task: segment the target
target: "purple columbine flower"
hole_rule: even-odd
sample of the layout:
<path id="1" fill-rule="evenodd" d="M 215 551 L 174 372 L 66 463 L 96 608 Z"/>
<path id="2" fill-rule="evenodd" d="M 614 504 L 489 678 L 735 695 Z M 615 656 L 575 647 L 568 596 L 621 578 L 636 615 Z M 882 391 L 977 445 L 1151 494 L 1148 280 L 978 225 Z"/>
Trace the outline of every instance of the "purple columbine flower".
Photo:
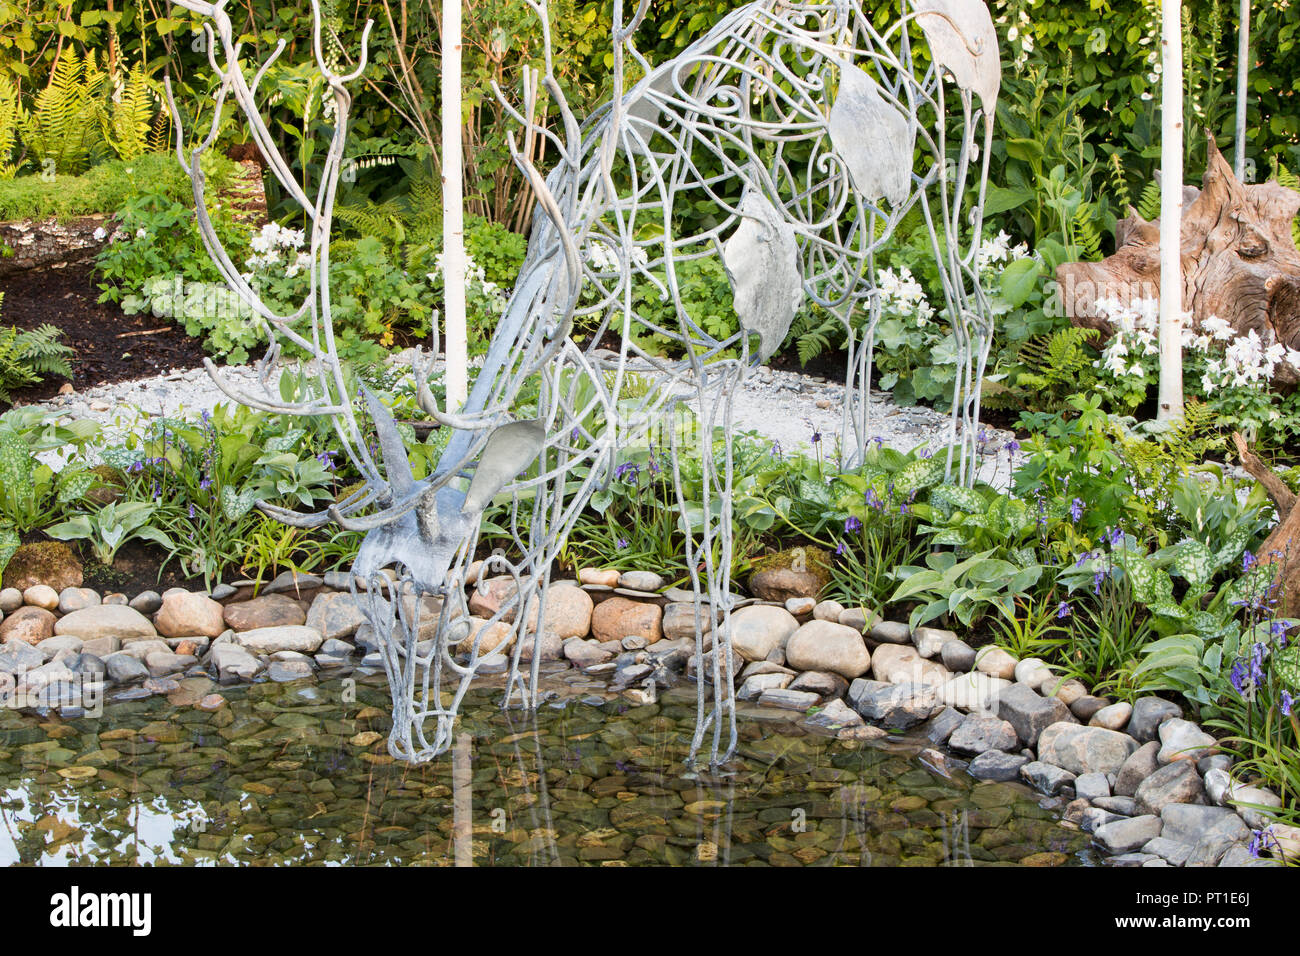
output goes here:
<path id="1" fill-rule="evenodd" d="M 1061 601 L 1058 606 L 1056 618 L 1059 619 L 1064 619 L 1068 617 L 1072 614 L 1072 610 L 1067 601 Z"/>
<path id="2" fill-rule="evenodd" d="M 1084 510 L 1084 503 L 1082 499 L 1075 497 L 1072 502 L 1070 509 L 1071 522 L 1077 524 L 1081 518 Z"/>
<path id="3" fill-rule="evenodd" d="M 845 533 L 851 533 L 859 531 L 862 529 L 862 522 L 855 516 L 851 516 L 846 519 L 844 526 Z"/>

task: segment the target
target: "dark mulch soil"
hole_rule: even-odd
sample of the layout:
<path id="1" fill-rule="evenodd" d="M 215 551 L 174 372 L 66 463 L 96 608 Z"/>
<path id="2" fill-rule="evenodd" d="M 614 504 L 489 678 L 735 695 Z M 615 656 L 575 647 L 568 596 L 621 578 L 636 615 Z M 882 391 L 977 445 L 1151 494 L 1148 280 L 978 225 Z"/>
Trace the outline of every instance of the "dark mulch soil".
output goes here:
<path id="1" fill-rule="evenodd" d="M 97 303 L 98 294 L 90 263 L 72 264 L 60 269 L 34 270 L 1 280 L 0 324 L 30 330 L 48 322 L 63 330 L 62 343 L 74 349 L 72 384 L 77 390 L 155 375 L 178 368 L 185 369 L 200 367 L 204 354 L 201 343 L 167 320 L 146 314 L 127 316 L 113 303 Z M 14 392 L 16 399 L 20 403 L 36 402 L 56 394 L 66 380 L 48 375 L 40 385 Z"/>

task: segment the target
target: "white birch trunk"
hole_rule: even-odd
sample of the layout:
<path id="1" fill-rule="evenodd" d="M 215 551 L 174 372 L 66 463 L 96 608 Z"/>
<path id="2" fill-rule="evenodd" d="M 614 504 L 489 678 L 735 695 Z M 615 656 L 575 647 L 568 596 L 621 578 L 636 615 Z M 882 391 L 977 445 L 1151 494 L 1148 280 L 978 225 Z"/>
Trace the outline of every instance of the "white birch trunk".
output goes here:
<path id="1" fill-rule="evenodd" d="M 445 295 L 444 335 L 446 363 L 445 381 L 447 410 L 454 413 L 463 407 L 468 393 L 467 329 L 465 287 L 466 261 L 464 238 L 462 141 L 461 136 L 462 98 L 461 50 L 462 46 L 461 0 L 443 0 L 441 106 L 443 229 L 443 272 Z"/>
<path id="2" fill-rule="evenodd" d="M 1181 0 L 1162 0 L 1162 89 L 1161 102 L 1162 124 L 1161 153 L 1160 280 L 1159 329 L 1160 364 L 1157 419 L 1166 420 L 1181 418 L 1183 411 L 1182 352 L 1182 303 L 1181 234 L 1183 176 L 1183 76 L 1181 30 Z"/>
<path id="3" fill-rule="evenodd" d="M 1245 182 L 1247 103 L 1247 80 L 1249 68 L 1249 51 L 1251 11 L 1250 0 L 1240 0 L 1237 86 L 1236 91 L 1236 104 L 1235 151 L 1234 172 L 1239 181 Z"/>

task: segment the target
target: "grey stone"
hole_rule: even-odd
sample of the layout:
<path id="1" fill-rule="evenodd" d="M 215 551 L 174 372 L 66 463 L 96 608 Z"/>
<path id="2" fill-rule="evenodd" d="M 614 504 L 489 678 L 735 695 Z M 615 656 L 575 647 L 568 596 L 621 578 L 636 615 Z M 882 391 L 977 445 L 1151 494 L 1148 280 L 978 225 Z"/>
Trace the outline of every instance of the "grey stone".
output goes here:
<path id="1" fill-rule="evenodd" d="M 1182 709 L 1176 704 L 1158 697 L 1142 697 L 1133 703 L 1133 710 L 1126 732 L 1132 737 L 1142 743 L 1156 740 L 1159 727 L 1165 720 L 1182 717 Z"/>
<path id="2" fill-rule="evenodd" d="M 905 622 L 891 621 L 879 621 L 872 626 L 867 634 L 868 638 L 874 642 L 903 645 L 911 642 L 911 629 Z"/>
<path id="3" fill-rule="evenodd" d="M 823 671 L 805 671 L 797 676 L 789 685 L 789 690 L 803 691 L 815 693 L 823 700 L 830 698 L 842 698 L 846 693 L 850 683 L 839 674 Z"/>
<path id="4" fill-rule="evenodd" d="M 1179 760 L 1158 769 L 1143 780 L 1134 794 L 1139 812 L 1146 814 L 1158 814 L 1166 805 L 1178 803 L 1190 804 L 1194 803 L 1201 804 L 1205 803 L 1205 794 L 1201 778 L 1191 761 Z"/>
<path id="5" fill-rule="evenodd" d="M 1050 796 L 1059 794 L 1076 779 L 1074 774 L 1059 767 L 1040 761 L 1033 761 L 1021 767 L 1020 774 L 1023 779 L 1036 789 Z"/>
<path id="6" fill-rule="evenodd" d="M 1163 835 L 1172 840 L 1189 844 L 1193 847 L 1186 866 L 1214 866 L 1233 844 L 1244 844 L 1250 839 L 1250 830 L 1238 814 L 1231 809 L 1187 804 L 1168 804 L 1161 811 L 1164 828 Z"/>
<path id="7" fill-rule="evenodd" d="M 1088 722 L 1091 726 L 1098 726 L 1107 729 L 1120 731 L 1125 729 L 1132 715 L 1132 705 L 1126 702 L 1119 702 L 1102 708 L 1092 715 Z"/>
<path id="8" fill-rule="evenodd" d="M 22 640 L 13 640 L 0 645 L 0 671 L 18 675 L 22 674 L 41 665 L 45 662 L 45 655 L 34 646 Z"/>
<path id="9" fill-rule="evenodd" d="M 838 624 L 840 615 L 846 610 L 843 605 L 836 601 L 827 599 L 819 602 L 813 608 L 812 613 L 815 619 L 822 620 Z"/>
<path id="10" fill-rule="evenodd" d="M 926 730 L 926 736 L 929 741 L 937 746 L 945 745 L 955 729 L 961 724 L 965 717 L 962 713 L 951 707 L 946 707 L 938 714 L 932 718 Z"/>
<path id="11" fill-rule="evenodd" d="M 977 754 L 992 750 L 1008 751 L 1016 746 L 1016 731 L 1009 722 L 990 715 L 972 714 L 965 718 L 952 734 L 948 742 L 950 748 L 967 754 Z"/>
<path id="12" fill-rule="evenodd" d="M 1043 730 L 1055 723 L 1070 723 L 1073 719 L 1067 706 L 1056 697 L 1042 697 L 1024 683 L 1015 683 L 1004 688 L 998 698 L 998 715 L 1012 725 L 1022 745 L 1032 747 L 1036 745 Z"/>
<path id="13" fill-rule="evenodd" d="M 218 583 L 211 591 L 208 596 L 213 600 L 219 602 L 224 601 L 238 593 L 238 589 L 227 583 Z"/>
<path id="14" fill-rule="evenodd" d="M 1167 865 L 1160 858 L 1153 855 L 1140 852 L 1133 852 L 1112 857 L 1107 860 L 1107 864 L 1111 866 L 1128 867 L 1139 867 Z"/>
<path id="15" fill-rule="evenodd" d="M 304 660 L 275 660 L 269 666 L 267 672 L 269 678 L 276 682 L 288 682 L 311 677 L 314 673 L 311 664 Z"/>
<path id="16" fill-rule="evenodd" d="M 932 658 L 940 654 L 943 648 L 947 643 L 958 640 L 957 635 L 950 630 L 928 627 L 917 627 L 912 632 L 911 641 L 923 658 Z"/>
<path id="17" fill-rule="evenodd" d="M 1249 826 L 1254 829 L 1262 829 L 1270 824 L 1276 816 L 1275 811 L 1282 807 L 1282 800 L 1278 795 L 1267 789 L 1258 787 L 1233 784 L 1228 794 L 1228 799 Z"/>
<path id="18" fill-rule="evenodd" d="M 1158 768 L 1157 756 L 1161 745 L 1157 742 L 1151 741 L 1138 748 L 1124 763 L 1118 772 L 1116 782 L 1113 788 L 1113 794 L 1120 796 L 1134 796 L 1141 782 Z"/>
<path id="19" fill-rule="evenodd" d="M 250 680 L 260 671 L 262 666 L 254 656 L 240 645 L 232 643 L 217 643 L 211 647 L 210 660 L 218 675 L 218 679 L 224 683 L 229 683 L 242 680 Z"/>
<path id="20" fill-rule="evenodd" d="M 132 655 L 124 652 L 116 652 L 104 659 L 105 668 L 109 678 L 118 683 L 125 683 L 148 678 L 151 674 L 143 661 Z"/>
<path id="21" fill-rule="evenodd" d="M 306 625 L 320 632 L 326 641 L 347 639 L 354 636 L 366 619 L 356 599 L 349 593 L 321 593 L 316 596 L 311 605 L 305 620 Z"/>
<path id="22" fill-rule="evenodd" d="M 1110 705 L 1110 701 L 1104 698 L 1091 695 L 1086 695 L 1076 699 L 1069 707 L 1074 716 L 1082 722 L 1087 723 L 1099 711 Z"/>
<path id="23" fill-rule="evenodd" d="M 73 673 L 102 680 L 106 674 L 106 665 L 102 659 L 92 654 L 79 653 L 66 661 L 68 667 Z"/>
<path id="24" fill-rule="evenodd" d="M 620 576 L 619 583 L 621 587 L 644 592 L 658 592 L 665 584 L 663 577 L 653 571 L 624 571 Z"/>
<path id="25" fill-rule="evenodd" d="M 907 729 L 930 718 L 940 707 L 935 689 L 927 685 L 908 683 L 893 684 L 859 678 L 851 682 L 848 693 L 848 702 L 863 718 L 893 729 Z"/>
<path id="26" fill-rule="evenodd" d="M 1157 730 L 1161 745 L 1157 760 L 1162 764 L 1168 764 L 1176 761 L 1194 763 L 1206 754 L 1207 750 L 1215 745 L 1215 739 L 1194 723 L 1180 718 L 1172 718 L 1162 723 Z"/>
<path id="27" fill-rule="evenodd" d="M 60 614 L 66 614 L 89 607 L 101 604 L 103 599 L 94 589 L 79 587 L 69 587 L 59 592 L 58 609 Z"/>
<path id="28" fill-rule="evenodd" d="M 940 651 L 940 657 L 944 666 L 955 673 L 963 673 L 971 671 L 975 665 L 976 650 L 963 641 L 958 639 L 944 644 Z"/>
<path id="29" fill-rule="evenodd" d="M 1095 772 L 1081 775 L 1075 780 L 1075 788 L 1076 796 L 1087 800 L 1092 804 L 1098 799 L 1112 796 L 1109 781 L 1105 774 Z"/>
<path id="30" fill-rule="evenodd" d="M 819 699 L 816 694 L 782 689 L 765 690 L 758 699 L 759 706 L 805 712 L 812 707 L 817 705 Z"/>
<path id="31" fill-rule="evenodd" d="M 1218 753 L 1205 756 L 1197 761 L 1197 768 L 1204 778 L 1211 770 L 1220 769 L 1226 772 L 1230 770 L 1233 760 L 1229 754 Z"/>
<path id="32" fill-rule="evenodd" d="M 1138 746 L 1134 739 L 1118 732 L 1070 723 L 1054 723 L 1042 731 L 1038 743 L 1038 756 L 1040 760 L 1060 766 L 1076 774 L 1095 772 L 1117 772 Z"/>
<path id="33" fill-rule="evenodd" d="M 789 686 L 793 679 L 790 675 L 777 672 L 773 673 L 754 674 L 744 679 L 736 693 L 737 699 L 747 701 L 759 699 L 763 693 L 769 690 L 782 690 Z"/>
<path id="34" fill-rule="evenodd" d="M 1094 802 L 1094 806 L 1119 814 L 1127 816 L 1137 816 L 1137 807 L 1136 800 L 1130 796 L 1111 796 L 1097 798 Z"/>
<path id="35" fill-rule="evenodd" d="M 827 703 L 816 713 L 806 718 L 805 723 L 811 726 L 832 730 L 837 730 L 846 727 L 859 727 L 864 725 L 864 720 L 841 700 L 833 699 Z"/>
<path id="36" fill-rule="evenodd" d="M 147 616 L 157 612 L 161 608 L 162 598 L 156 591 L 146 590 L 139 594 L 129 602 L 128 606 Z"/>
<path id="37" fill-rule="evenodd" d="M 1173 866 L 1183 866 L 1192 852 L 1193 846 L 1161 836 L 1149 841 L 1143 848 L 1143 852 L 1159 856 Z"/>
<path id="38" fill-rule="evenodd" d="M 1096 807 L 1089 807 L 1083 811 L 1080 827 L 1086 832 L 1095 833 L 1100 827 L 1119 820 L 1125 819 L 1126 815 L 1119 814 Z"/>
<path id="39" fill-rule="evenodd" d="M 1028 758 L 1018 754 L 1013 754 L 997 751 L 987 751 L 973 758 L 967 770 L 969 774 L 976 779 L 999 782 L 1008 782 L 1018 779 L 1020 769 L 1029 762 Z"/>
<path id="40" fill-rule="evenodd" d="M 313 574 L 284 571 L 262 589 L 262 593 L 266 594 L 287 593 L 297 597 L 304 591 L 310 591 L 321 587 L 324 583 L 322 578 Z"/>
<path id="41" fill-rule="evenodd" d="M 1110 854 L 1126 854 L 1139 850 L 1152 840 L 1161 835 L 1163 825 L 1161 817 L 1153 815 L 1146 815 L 1109 822 L 1098 828 L 1094 834 L 1094 840 Z"/>

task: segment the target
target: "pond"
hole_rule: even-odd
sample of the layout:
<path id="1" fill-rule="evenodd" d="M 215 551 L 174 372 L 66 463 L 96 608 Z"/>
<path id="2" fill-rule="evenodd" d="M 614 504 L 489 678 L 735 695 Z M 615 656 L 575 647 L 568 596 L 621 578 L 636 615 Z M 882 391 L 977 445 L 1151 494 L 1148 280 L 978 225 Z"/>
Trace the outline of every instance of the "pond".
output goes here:
<path id="1" fill-rule="evenodd" d="M 499 708 L 500 689 L 488 686 L 471 691 L 464 704 L 458 740 L 469 760 L 469 789 L 453 777 L 453 756 L 417 768 L 394 762 L 385 751 L 389 700 L 380 674 L 359 677 L 218 688 L 205 678 L 187 678 L 169 695 L 108 702 L 99 720 L 0 711 L 0 861 L 6 864 L 327 864 L 452 865 L 457 857 L 453 826 L 458 795 L 473 831 L 459 846 L 475 865 L 1091 865 L 1097 862 L 1086 834 L 1059 825 L 1060 809 L 1019 784 L 978 782 L 958 770 L 950 780 L 916 759 L 923 739 L 840 740 L 807 734 L 779 712 L 745 708 L 739 757 L 724 775 L 692 774 L 683 764 L 694 723 L 694 690 L 684 686 L 663 693 L 657 704 L 635 707 L 576 686 L 531 714 Z M 228 700 L 218 711 L 199 710 L 193 705 L 216 689 Z"/>

